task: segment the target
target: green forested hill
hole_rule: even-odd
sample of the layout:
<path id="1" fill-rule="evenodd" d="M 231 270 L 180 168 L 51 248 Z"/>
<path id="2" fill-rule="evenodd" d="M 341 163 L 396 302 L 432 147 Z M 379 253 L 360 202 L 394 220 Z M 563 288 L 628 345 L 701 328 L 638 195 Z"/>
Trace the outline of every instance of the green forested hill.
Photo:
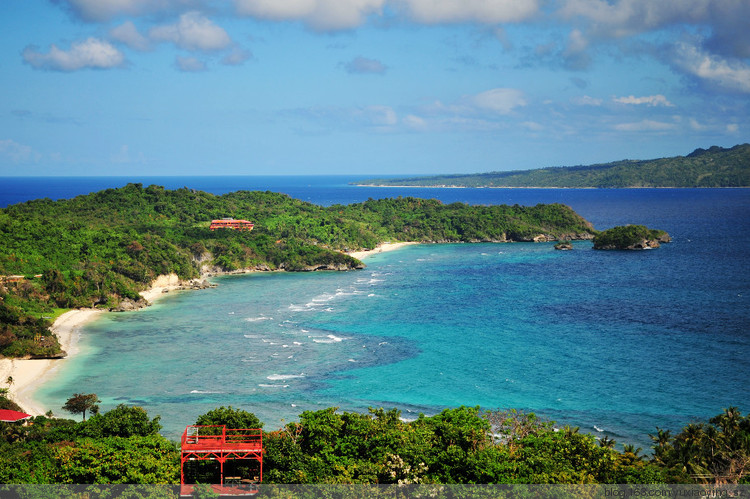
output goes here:
<path id="1" fill-rule="evenodd" d="M 656 187 L 750 187 L 750 144 L 742 144 L 729 149 L 713 146 L 708 149 L 697 149 L 686 156 L 646 160 L 625 160 L 602 164 L 568 167 L 556 167 L 519 171 L 496 172 L 462 175 L 447 175 L 391 179 L 376 179 L 357 183 L 361 185 L 403 185 L 416 186 L 499 187 L 611 188 Z"/>
<path id="2" fill-rule="evenodd" d="M 59 347 L 47 329 L 55 308 L 97 307 L 113 308 L 125 299 L 140 301 L 139 291 L 145 289 L 159 275 L 174 273 L 184 279 L 199 277 L 203 266 L 229 271 L 239 269 L 281 270 L 354 269 L 362 264 L 342 251 L 373 247 L 383 241 L 529 241 L 542 234 L 547 239 L 592 237 L 593 227 L 568 207 L 557 204 L 532 207 L 445 205 L 436 200 L 406 198 L 375 200 L 344 206 L 321 207 L 272 192 L 236 192 L 218 196 L 186 188 L 170 191 L 155 185 L 130 184 L 120 189 L 110 189 L 67 200 L 52 201 L 44 198 L 0 209 L 0 355 L 11 356 L 30 355 L 45 356 L 59 354 Z M 210 220 L 225 217 L 251 220 L 256 224 L 252 233 L 224 230 L 209 231 Z"/>

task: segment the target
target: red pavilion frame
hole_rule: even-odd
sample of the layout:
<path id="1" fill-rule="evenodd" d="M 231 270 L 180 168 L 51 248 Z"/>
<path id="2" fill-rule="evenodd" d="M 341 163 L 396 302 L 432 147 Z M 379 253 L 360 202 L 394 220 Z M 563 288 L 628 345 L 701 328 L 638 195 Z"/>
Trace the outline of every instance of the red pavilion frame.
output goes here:
<path id="1" fill-rule="evenodd" d="M 220 483 L 212 486 L 220 495 L 238 495 L 239 493 L 251 491 L 253 486 L 262 482 L 263 460 L 262 429 L 229 429 L 224 425 L 191 425 L 186 427 L 181 439 L 181 495 L 190 495 L 193 491 L 193 484 L 185 484 L 185 465 L 188 461 L 203 460 L 214 460 L 220 462 Z M 226 483 L 229 478 L 224 475 L 224 466 L 226 462 L 232 460 L 256 460 L 259 464 L 259 475 L 256 479 L 237 477 L 231 477 L 230 483 Z"/>

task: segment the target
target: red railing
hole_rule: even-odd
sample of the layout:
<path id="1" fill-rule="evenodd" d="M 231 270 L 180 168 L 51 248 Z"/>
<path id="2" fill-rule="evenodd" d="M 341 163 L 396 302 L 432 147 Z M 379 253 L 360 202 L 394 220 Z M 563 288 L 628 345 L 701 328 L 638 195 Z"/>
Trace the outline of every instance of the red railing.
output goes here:
<path id="1" fill-rule="evenodd" d="M 227 450 L 232 450 L 240 448 L 249 450 L 262 449 L 262 429 L 228 429 L 223 425 L 191 425 L 186 428 L 182 436 L 181 443 L 183 451 L 190 450 L 197 450 L 213 448 Z"/>

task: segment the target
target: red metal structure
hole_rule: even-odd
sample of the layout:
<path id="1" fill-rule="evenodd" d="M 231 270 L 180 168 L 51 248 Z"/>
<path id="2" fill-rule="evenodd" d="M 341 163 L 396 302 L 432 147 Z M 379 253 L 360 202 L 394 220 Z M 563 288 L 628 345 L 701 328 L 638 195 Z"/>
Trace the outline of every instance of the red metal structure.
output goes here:
<path id="1" fill-rule="evenodd" d="M 181 495 L 191 495 L 193 488 L 191 484 L 186 484 L 185 464 L 189 461 L 201 461 L 214 460 L 220 463 L 220 475 L 218 487 L 213 489 L 221 495 L 237 495 L 243 491 L 246 492 L 262 481 L 262 464 L 263 452 L 262 429 L 228 429 L 223 425 L 192 425 L 187 427 L 181 438 Z M 253 460 L 258 462 L 258 476 L 239 476 L 225 477 L 225 462 L 233 460 Z"/>
<path id="2" fill-rule="evenodd" d="M 251 222 L 246 220 L 237 220 L 229 218 L 213 220 L 212 221 L 209 228 L 210 230 L 225 229 L 245 231 L 251 231 L 255 225 Z"/>

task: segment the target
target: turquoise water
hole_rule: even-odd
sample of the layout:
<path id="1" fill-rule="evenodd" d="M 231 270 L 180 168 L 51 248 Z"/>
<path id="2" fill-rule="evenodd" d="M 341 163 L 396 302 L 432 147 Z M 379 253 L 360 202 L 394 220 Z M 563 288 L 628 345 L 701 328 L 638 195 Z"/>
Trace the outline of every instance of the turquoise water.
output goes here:
<path id="1" fill-rule="evenodd" d="M 561 423 L 579 425 L 585 431 L 648 448 L 655 426 L 678 429 L 692 420 L 709 418 L 731 404 L 750 411 L 749 261 L 750 197 L 746 191 L 650 191 L 565 192 L 571 205 L 601 228 L 617 223 L 635 222 L 669 230 L 675 241 L 657 250 L 641 252 L 597 252 L 586 242 L 576 242 L 574 252 L 558 252 L 549 244 L 458 244 L 413 246 L 368 258 L 366 270 L 339 273 L 257 274 L 216 278 L 219 288 L 170 294 L 153 307 L 133 313 L 110 314 L 85 328 L 84 351 L 61 370 L 60 377 L 37 392 L 39 400 L 59 414 L 64 400 L 75 392 L 97 392 L 105 410 L 121 403 L 142 405 L 153 415 L 161 415 L 165 435 L 175 437 L 200 414 L 223 404 L 254 411 L 271 430 L 307 411 L 336 405 L 345 410 L 366 410 L 369 406 L 401 409 L 406 419 L 460 405 L 530 410 Z M 561 196 L 557 191 L 523 196 Z"/>

